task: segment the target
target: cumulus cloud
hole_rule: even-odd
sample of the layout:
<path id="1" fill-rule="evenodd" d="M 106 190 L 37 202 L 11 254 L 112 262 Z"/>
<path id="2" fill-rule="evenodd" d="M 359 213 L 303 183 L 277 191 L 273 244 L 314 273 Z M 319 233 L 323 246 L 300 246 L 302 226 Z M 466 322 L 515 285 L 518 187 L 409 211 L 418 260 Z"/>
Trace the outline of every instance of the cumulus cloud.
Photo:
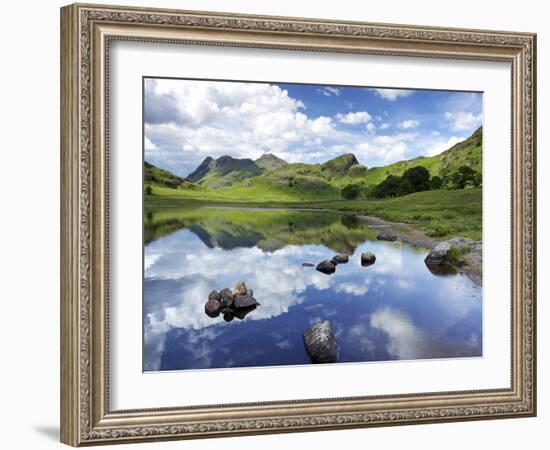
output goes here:
<path id="1" fill-rule="evenodd" d="M 416 120 L 412 119 L 411 119 L 400 122 L 398 125 L 400 129 L 410 129 L 418 127 L 420 124 L 420 122 Z"/>
<path id="2" fill-rule="evenodd" d="M 477 115 L 470 112 L 458 111 L 460 112 L 445 112 L 445 118 L 449 123 L 451 130 L 456 131 L 471 131 L 480 126 L 482 122 L 482 113 L 477 114 Z"/>
<path id="3" fill-rule="evenodd" d="M 380 89 L 372 88 L 376 95 L 380 96 L 380 97 L 390 101 L 394 101 L 400 98 L 406 97 L 412 94 L 415 91 L 403 89 Z"/>
<path id="4" fill-rule="evenodd" d="M 466 139 L 462 137 L 452 136 L 447 141 L 443 141 L 436 143 L 433 147 L 426 151 L 426 156 L 433 156 L 439 154 L 455 145 L 460 142 Z"/>
<path id="5" fill-rule="evenodd" d="M 389 128 L 390 128 L 390 124 L 388 123 L 383 123 L 380 127 L 381 130 L 385 130 Z"/>
<path id="6" fill-rule="evenodd" d="M 146 146 L 146 159 L 155 164 L 154 147 L 163 149 L 163 166 L 184 176 L 207 156 L 218 157 L 228 153 L 240 157 L 258 158 L 264 151 L 275 152 L 285 151 L 292 145 L 310 145 L 318 139 L 336 136 L 332 118 L 323 116 L 309 118 L 304 112 L 306 108 L 302 102 L 289 96 L 287 91 L 278 86 L 262 83 L 243 83 L 178 80 L 160 80 L 148 79 L 145 83 L 145 106 L 144 110 Z"/>
<path id="7" fill-rule="evenodd" d="M 369 123 L 372 119 L 372 116 L 366 111 L 359 111 L 357 112 L 351 112 L 346 114 L 338 113 L 336 116 L 336 120 L 339 122 L 350 125 L 365 124 Z"/>

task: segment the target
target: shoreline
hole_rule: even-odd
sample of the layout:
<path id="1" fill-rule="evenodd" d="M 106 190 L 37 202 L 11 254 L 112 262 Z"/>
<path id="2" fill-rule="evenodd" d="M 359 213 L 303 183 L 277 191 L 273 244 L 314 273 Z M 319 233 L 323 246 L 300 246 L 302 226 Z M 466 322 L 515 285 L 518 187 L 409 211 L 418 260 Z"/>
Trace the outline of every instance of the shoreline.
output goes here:
<path id="1" fill-rule="evenodd" d="M 391 234 L 396 236 L 398 240 L 405 242 L 416 247 L 420 247 L 429 250 L 433 249 L 437 244 L 448 239 L 436 239 L 415 228 L 409 224 L 404 223 L 392 222 L 373 216 L 359 214 L 355 217 L 368 222 L 376 227 L 387 231 Z M 476 245 L 479 241 L 472 241 L 472 245 L 469 252 L 463 256 L 468 264 L 461 266 L 453 266 L 458 273 L 466 275 L 478 286 L 482 288 L 482 258 L 481 245 Z"/>
<path id="2" fill-rule="evenodd" d="M 290 203 L 286 206 L 279 202 L 272 202 L 270 207 L 263 203 L 210 201 L 194 200 L 189 199 L 191 204 L 195 203 L 194 207 L 198 206 L 211 209 L 233 209 L 266 210 L 314 211 L 352 215 L 358 219 L 367 221 L 372 228 L 380 228 L 396 236 L 397 239 L 410 245 L 428 250 L 432 250 L 437 244 L 448 239 L 439 239 L 429 236 L 424 232 L 407 223 L 389 221 L 382 218 L 361 213 L 357 211 L 335 208 L 301 208 L 295 204 Z M 466 275 L 474 282 L 476 286 L 482 287 L 482 262 L 481 241 L 472 241 L 473 244 L 480 244 L 470 246 L 470 251 L 463 256 L 467 264 L 460 266 L 452 266 L 458 273 Z M 183 206 L 178 200 L 177 204 L 171 204 L 167 202 L 163 204 L 142 204 L 146 208 L 171 208 Z"/>

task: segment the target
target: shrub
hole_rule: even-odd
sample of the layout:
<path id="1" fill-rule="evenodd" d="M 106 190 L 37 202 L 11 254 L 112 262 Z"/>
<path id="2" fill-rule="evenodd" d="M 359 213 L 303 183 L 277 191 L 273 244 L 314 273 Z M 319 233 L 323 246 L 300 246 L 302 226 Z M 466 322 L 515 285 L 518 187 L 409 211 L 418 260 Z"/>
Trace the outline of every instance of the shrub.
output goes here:
<path id="1" fill-rule="evenodd" d="M 349 200 L 353 200 L 359 197 L 361 191 L 361 187 L 359 185 L 355 184 L 349 184 L 342 189 L 341 192 L 342 197 Z"/>
<path id="2" fill-rule="evenodd" d="M 153 190 L 151 186 L 150 185 L 146 185 L 145 188 L 145 195 L 153 195 Z"/>

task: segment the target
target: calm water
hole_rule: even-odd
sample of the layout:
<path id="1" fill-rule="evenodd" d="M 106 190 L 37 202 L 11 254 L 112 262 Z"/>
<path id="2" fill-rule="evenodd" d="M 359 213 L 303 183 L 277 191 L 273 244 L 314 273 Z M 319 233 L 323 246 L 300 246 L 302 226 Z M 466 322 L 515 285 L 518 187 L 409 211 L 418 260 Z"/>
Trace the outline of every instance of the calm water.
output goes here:
<path id="1" fill-rule="evenodd" d="M 149 371 L 304 364 L 311 364 L 302 340 L 302 333 L 314 323 L 329 319 L 340 349 L 338 362 L 352 362 L 482 356 L 482 291 L 468 277 L 461 275 L 435 276 L 427 269 L 423 261 L 427 252 L 402 243 L 377 241 L 375 236 L 380 230 L 355 217 L 327 211 L 306 211 L 216 208 L 146 209 L 145 226 L 144 275 L 144 370 Z M 205 314 L 204 307 L 209 291 L 233 288 L 238 280 L 244 280 L 261 305 L 242 320 L 224 321 L 222 316 L 212 319 Z M 338 253 L 350 254 L 350 262 L 337 266 L 335 275 L 326 275 L 301 264 L 305 262 L 315 264 Z M 366 250 L 376 254 L 376 264 L 365 268 L 360 265 L 360 254 Z"/>

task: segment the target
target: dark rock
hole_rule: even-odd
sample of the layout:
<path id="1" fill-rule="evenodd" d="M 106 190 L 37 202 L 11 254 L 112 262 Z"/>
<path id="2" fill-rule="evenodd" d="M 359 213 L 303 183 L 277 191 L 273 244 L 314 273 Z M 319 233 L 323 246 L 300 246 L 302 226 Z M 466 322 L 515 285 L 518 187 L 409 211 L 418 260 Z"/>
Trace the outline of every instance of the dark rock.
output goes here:
<path id="1" fill-rule="evenodd" d="M 252 297 L 253 295 L 253 290 L 248 288 L 246 290 L 246 295 Z"/>
<path id="2" fill-rule="evenodd" d="M 229 322 L 231 322 L 234 318 L 234 314 L 232 310 L 229 310 L 229 312 L 226 312 L 223 316 L 224 321 Z"/>
<path id="3" fill-rule="evenodd" d="M 384 231 L 382 231 L 377 235 L 377 239 L 379 240 L 388 241 L 392 242 L 397 240 L 397 236 L 394 235 Z"/>
<path id="4" fill-rule="evenodd" d="M 220 313 L 221 308 L 220 304 L 221 303 L 216 300 L 208 300 L 206 304 L 205 305 L 205 312 L 209 317 L 213 318 L 217 317 Z"/>
<path id="5" fill-rule="evenodd" d="M 328 321 L 325 321 L 321 323 L 314 325 L 304 332 L 303 337 L 306 350 L 312 363 L 333 363 L 337 361 L 338 355 L 338 348 L 335 336 Z"/>
<path id="6" fill-rule="evenodd" d="M 208 299 L 210 300 L 221 301 L 222 299 L 220 295 L 217 291 L 214 290 L 209 294 Z"/>
<path id="7" fill-rule="evenodd" d="M 371 265 L 375 263 L 376 257 L 373 253 L 369 252 L 365 252 L 361 254 L 361 265 L 365 267 Z"/>
<path id="8" fill-rule="evenodd" d="M 224 289 L 220 291 L 221 299 L 222 297 L 221 303 L 221 307 L 223 308 L 232 306 L 234 301 L 234 297 L 232 293 L 228 288 L 224 288 Z"/>
<path id="9" fill-rule="evenodd" d="M 335 255 L 332 259 L 332 263 L 333 262 L 336 264 L 343 264 L 348 262 L 349 261 L 349 257 L 348 255 L 338 254 L 339 255 Z"/>
<path id="10" fill-rule="evenodd" d="M 316 270 L 326 274 L 333 274 L 335 271 L 336 266 L 333 261 L 327 260 L 326 260 L 321 262 L 316 266 Z"/>
<path id="11" fill-rule="evenodd" d="M 234 310 L 232 308 L 228 307 L 223 307 L 225 308 L 221 308 L 220 313 L 224 315 L 227 314 L 233 314 Z"/>
<path id="12" fill-rule="evenodd" d="M 235 296 L 234 304 L 233 304 L 235 308 L 247 308 L 247 307 L 259 305 L 259 304 L 255 298 L 251 296 L 243 295 L 239 295 Z"/>
<path id="13" fill-rule="evenodd" d="M 233 312 L 234 316 L 235 317 L 241 320 L 243 320 L 248 314 L 256 309 L 256 305 L 254 305 L 247 307 L 238 309 Z"/>
<path id="14" fill-rule="evenodd" d="M 301 266 L 308 267 L 314 267 L 315 265 L 313 263 L 305 262 L 301 264 L 303 265 Z"/>

